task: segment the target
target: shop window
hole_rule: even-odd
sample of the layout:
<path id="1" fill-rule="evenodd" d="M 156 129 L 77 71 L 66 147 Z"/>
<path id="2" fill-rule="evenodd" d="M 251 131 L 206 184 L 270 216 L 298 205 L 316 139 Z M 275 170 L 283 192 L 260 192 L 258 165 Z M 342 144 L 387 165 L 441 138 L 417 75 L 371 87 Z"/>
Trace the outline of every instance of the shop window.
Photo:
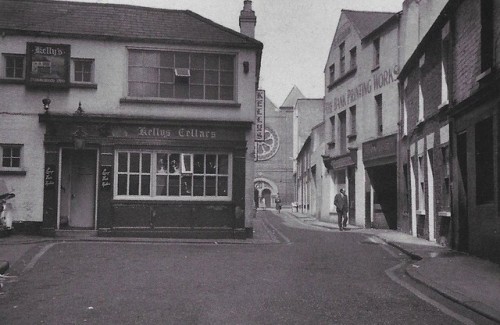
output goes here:
<path id="1" fill-rule="evenodd" d="M 476 124 L 475 129 L 475 153 L 476 175 L 476 204 L 479 205 L 493 202 L 494 198 L 494 178 L 491 176 L 494 175 L 494 159 L 493 136 L 493 119 L 491 117 Z"/>
<path id="2" fill-rule="evenodd" d="M 345 72 L 345 42 L 344 42 L 339 45 L 340 69 L 340 73 L 342 76 Z"/>
<path id="3" fill-rule="evenodd" d="M 158 51 L 138 50 L 129 50 L 129 56 L 128 95 L 135 97 L 149 97 L 216 100 L 234 100 L 235 81 L 234 56 L 227 55 Z"/>
<path id="4" fill-rule="evenodd" d="M 355 47 L 350 50 L 350 69 L 353 70 L 357 68 L 357 51 L 356 47 Z"/>
<path id="5" fill-rule="evenodd" d="M 12 54 L 4 54 L 5 64 L 5 77 L 7 78 L 18 79 L 24 79 L 24 70 L 25 60 L 24 55 Z"/>
<path id="6" fill-rule="evenodd" d="M 73 80 L 76 82 L 89 83 L 93 82 L 93 72 L 94 60 L 88 59 L 73 59 L 74 67 L 74 76 Z"/>
<path id="7" fill-rule="evenodd" d="M 0 152 L 2 156 L 2 168 L 6 168 L 8 169 L 12 168 L 17 169 L 21 168 L 21 151 L 22 147 L 21 145 L 17 145 L 3 144 L 5 145 L 0 145 Z"/>
<path id="8" fill-rule="evenodd" d="M 231 173 L 230 154 L 188 153 L 166 152 L 161 151 L 157 152 L 140 153 L 119 151 L 117 155 L 117 194 L 118 198 L 133 198 L 137 196 L 142 196 L 141 198 L 168 200 L 179 200 L 194 199 L 198 200 L 209 199 L 230 199 Z M 137 187 L 136 174 L 139 178 L 140 183 Z M 131 176 L 135 177 L 131 182 Z M 129 189 L 132 184 L 133 188 Z"/>
<path id="9" fill-rule="evenodd" d="M 376 38 L 373 42 L 373 50 L 374 48 L 373 57 L 373 67 L 374 69 L 379 67 L 380 63 L 380 38 Z"/>

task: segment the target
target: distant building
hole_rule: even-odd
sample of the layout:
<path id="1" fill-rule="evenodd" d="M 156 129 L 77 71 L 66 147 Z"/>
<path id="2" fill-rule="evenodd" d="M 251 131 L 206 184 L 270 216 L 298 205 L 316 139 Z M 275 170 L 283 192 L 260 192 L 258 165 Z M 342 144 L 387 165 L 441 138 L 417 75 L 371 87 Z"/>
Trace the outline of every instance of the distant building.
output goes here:
<path id="1" fill-rule="evenodd" d="M 274 207 L 274 200 L 279 192 L 283 206 L 290 206 L 294 199 L 293 159 L 292 154 L 292 137 L 293 107 L 283 106 L 278 108 L 270 99 L 266 97 L 265 104 L 265 141 L 256 144 L 256 152 L 255 175 L 254 183 L 255 189 L 254 197 L 257 208 L 265 208 Z"/>
<path id="2" fill-rule="evenodd" d="M 243 237 L 251 234 L 254 213 L 254 156 L 253 151 L 256 92 L 258 86 L 263 44 L 253 38 L 256 20 L 251 1 L 245 0 L 240 16 L 241 34 L 187 10 L 170 10 L 124 5 L 54 1 L 0 0 L 0 54 L 0 97 L 6 99 L 0 102 L 0 176 L 17 196 L 13 199 L 15 227 L 30 225 L 49 235 L 75 230 L 89 230 L 103 236 Z"/>

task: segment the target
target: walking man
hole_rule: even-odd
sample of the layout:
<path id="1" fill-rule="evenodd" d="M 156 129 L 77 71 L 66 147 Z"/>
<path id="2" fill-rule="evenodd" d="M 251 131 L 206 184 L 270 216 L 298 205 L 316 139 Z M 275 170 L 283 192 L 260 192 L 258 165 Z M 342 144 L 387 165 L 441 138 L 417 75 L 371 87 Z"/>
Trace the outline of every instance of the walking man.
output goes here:
<path id="1" fill-rule="evenodd" d="M 341 231 L 346 229 L 347 219 L 348 204 L 348 200 L 346 195 L 344 189 L 340 189 L 340 193 L 336 194 L 334 200 L 334 204 L 336 207 L 337 212 L 338 216 L 338 222 L 339 230 Z"/>

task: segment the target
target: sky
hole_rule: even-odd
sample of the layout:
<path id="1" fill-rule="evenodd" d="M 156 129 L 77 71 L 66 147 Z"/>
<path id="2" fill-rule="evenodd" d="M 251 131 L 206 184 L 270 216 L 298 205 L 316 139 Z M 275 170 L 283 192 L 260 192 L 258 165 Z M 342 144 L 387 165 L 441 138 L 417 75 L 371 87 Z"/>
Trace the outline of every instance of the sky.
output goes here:
<path id="1" fill-rule="evenodd" d="M 332 40 L 334 36 L 340 14 L 341 9 L 372 11 L 382 11 L 397 12 L 401 10 L 403 0 L 252 0 L 252 7 L 257 17 L 255 38 L 264 44 L 259 87 L 266 91 L 266 95 L 275 105 L 280 106 L 295 84 L 307 98 L 322 98 L 324 94 L 324 68 Z M 159 8 L 191 10 L 217 23 L 239 32 L 239 16 L 243 6 L 243 0 L 84 0 L 77 0 L 84 2 L 117 3 Z"/>

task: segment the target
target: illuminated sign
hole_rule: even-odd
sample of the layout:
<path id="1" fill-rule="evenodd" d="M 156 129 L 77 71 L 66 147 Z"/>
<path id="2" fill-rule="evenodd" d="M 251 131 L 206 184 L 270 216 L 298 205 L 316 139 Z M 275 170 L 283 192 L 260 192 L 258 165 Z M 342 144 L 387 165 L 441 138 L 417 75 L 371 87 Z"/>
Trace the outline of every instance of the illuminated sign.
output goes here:
<path id="1" fill-rule="evenodd" d="M 265 140 L 265 91 L 263 90 L 257 90 L 256 95 L 256 114 L 255 123 L 256 123 L 255 140 L 257 142 L 261 142 Z"/>

